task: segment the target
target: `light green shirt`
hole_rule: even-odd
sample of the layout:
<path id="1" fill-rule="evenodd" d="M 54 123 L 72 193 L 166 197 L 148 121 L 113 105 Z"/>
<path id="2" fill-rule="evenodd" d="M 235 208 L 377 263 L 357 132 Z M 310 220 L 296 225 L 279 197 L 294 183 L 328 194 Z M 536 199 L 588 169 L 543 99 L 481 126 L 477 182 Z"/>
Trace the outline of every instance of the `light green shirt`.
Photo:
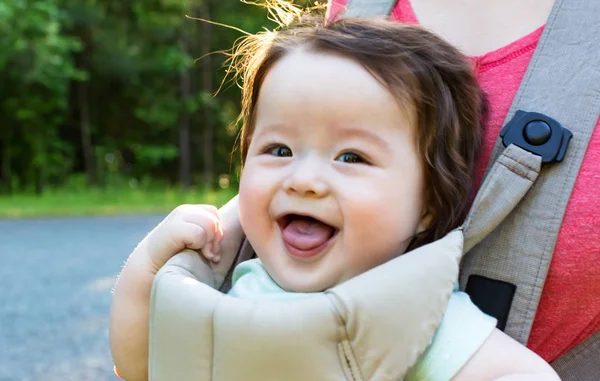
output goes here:
<path id="1" fill-rule="evenodd" d="M 431 344 L 422 357 L 409 372 L 403 381 L 450 381 L 481 346 L 492 332 L 496 325 L 496 320 L 482 313 L 471 301 L 468 295 L 459 291 L 455 291 L 450 298 L 447 310 Z M 233 284 L 229 294 L 235 297 L 256 300 L 282 301 L 306 297 L 312 295 L 307 293 L 293 293 L 285 291 L 274 282 L 258 258 L 238 265 L 234 271 L 232 280 Z"/>

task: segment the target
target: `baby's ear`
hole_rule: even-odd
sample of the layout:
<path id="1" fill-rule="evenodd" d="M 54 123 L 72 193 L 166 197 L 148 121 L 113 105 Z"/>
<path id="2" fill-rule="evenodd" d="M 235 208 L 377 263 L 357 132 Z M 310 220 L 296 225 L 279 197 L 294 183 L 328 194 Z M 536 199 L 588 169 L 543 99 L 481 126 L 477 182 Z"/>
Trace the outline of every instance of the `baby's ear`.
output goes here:
<path id="1" fill-rule="evenodd" d="M 417 234 L 421 233 L 430 227 L 432 222 L 433 218 L 432 214 L 426 209 L 425 209 L 422 214 L 421 219 L 417 227 L 415 234 Z"/>

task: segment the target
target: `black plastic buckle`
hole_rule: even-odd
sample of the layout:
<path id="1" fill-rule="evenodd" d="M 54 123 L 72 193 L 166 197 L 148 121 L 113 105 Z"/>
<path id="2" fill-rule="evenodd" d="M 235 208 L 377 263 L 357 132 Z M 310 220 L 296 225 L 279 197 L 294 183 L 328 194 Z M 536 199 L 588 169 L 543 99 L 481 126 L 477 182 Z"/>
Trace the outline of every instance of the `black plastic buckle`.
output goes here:
<path id="1" fill-rule="evenodd" d="M 573 136 L 572 132 L 565 128 L 556 120 L 546 115 L 535 112 L 527 112 L 520 110 L 515 113 L 513 118 L 504 126 L 500 133 L 504 146 L 513 144 L 541 157 L 543 163 L 557 162 L 561 162 L 565 155 L 569 142 Z"/>

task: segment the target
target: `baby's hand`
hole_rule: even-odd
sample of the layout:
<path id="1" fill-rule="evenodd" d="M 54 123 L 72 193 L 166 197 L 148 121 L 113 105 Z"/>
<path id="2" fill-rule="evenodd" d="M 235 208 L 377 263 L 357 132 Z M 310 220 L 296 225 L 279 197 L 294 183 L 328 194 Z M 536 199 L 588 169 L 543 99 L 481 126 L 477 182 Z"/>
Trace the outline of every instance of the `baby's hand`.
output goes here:
<path id="1" fill-rule="evenodd" d="M 174 255 L 187 248 L 197 250 L 201 250 L 204 257 L 215 262 L 220 260 L 219 251 L 223 233 L 217 208 L 211 205 L 181 205 L 173 210 L 142 242 L 146 247 L 146 251 L 157 271 Z"/>

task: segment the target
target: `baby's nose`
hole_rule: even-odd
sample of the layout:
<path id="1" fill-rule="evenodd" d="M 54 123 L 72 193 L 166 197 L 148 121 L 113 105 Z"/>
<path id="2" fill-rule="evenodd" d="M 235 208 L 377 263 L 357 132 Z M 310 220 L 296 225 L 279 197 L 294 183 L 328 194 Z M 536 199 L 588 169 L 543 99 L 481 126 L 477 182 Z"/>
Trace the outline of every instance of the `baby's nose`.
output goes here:
<path id="1" fill-rule="evenodd" d="M 327 181 L 323 178 L 324 170 L 323 165 L 314 160 L 304 159 L 306 160 L 300 160 L 298 163 L 284 182 L 284 185 L 286 192 L 293 193 L 307 197 L 324 197 L 329 191 L 329 187 Z"/>

